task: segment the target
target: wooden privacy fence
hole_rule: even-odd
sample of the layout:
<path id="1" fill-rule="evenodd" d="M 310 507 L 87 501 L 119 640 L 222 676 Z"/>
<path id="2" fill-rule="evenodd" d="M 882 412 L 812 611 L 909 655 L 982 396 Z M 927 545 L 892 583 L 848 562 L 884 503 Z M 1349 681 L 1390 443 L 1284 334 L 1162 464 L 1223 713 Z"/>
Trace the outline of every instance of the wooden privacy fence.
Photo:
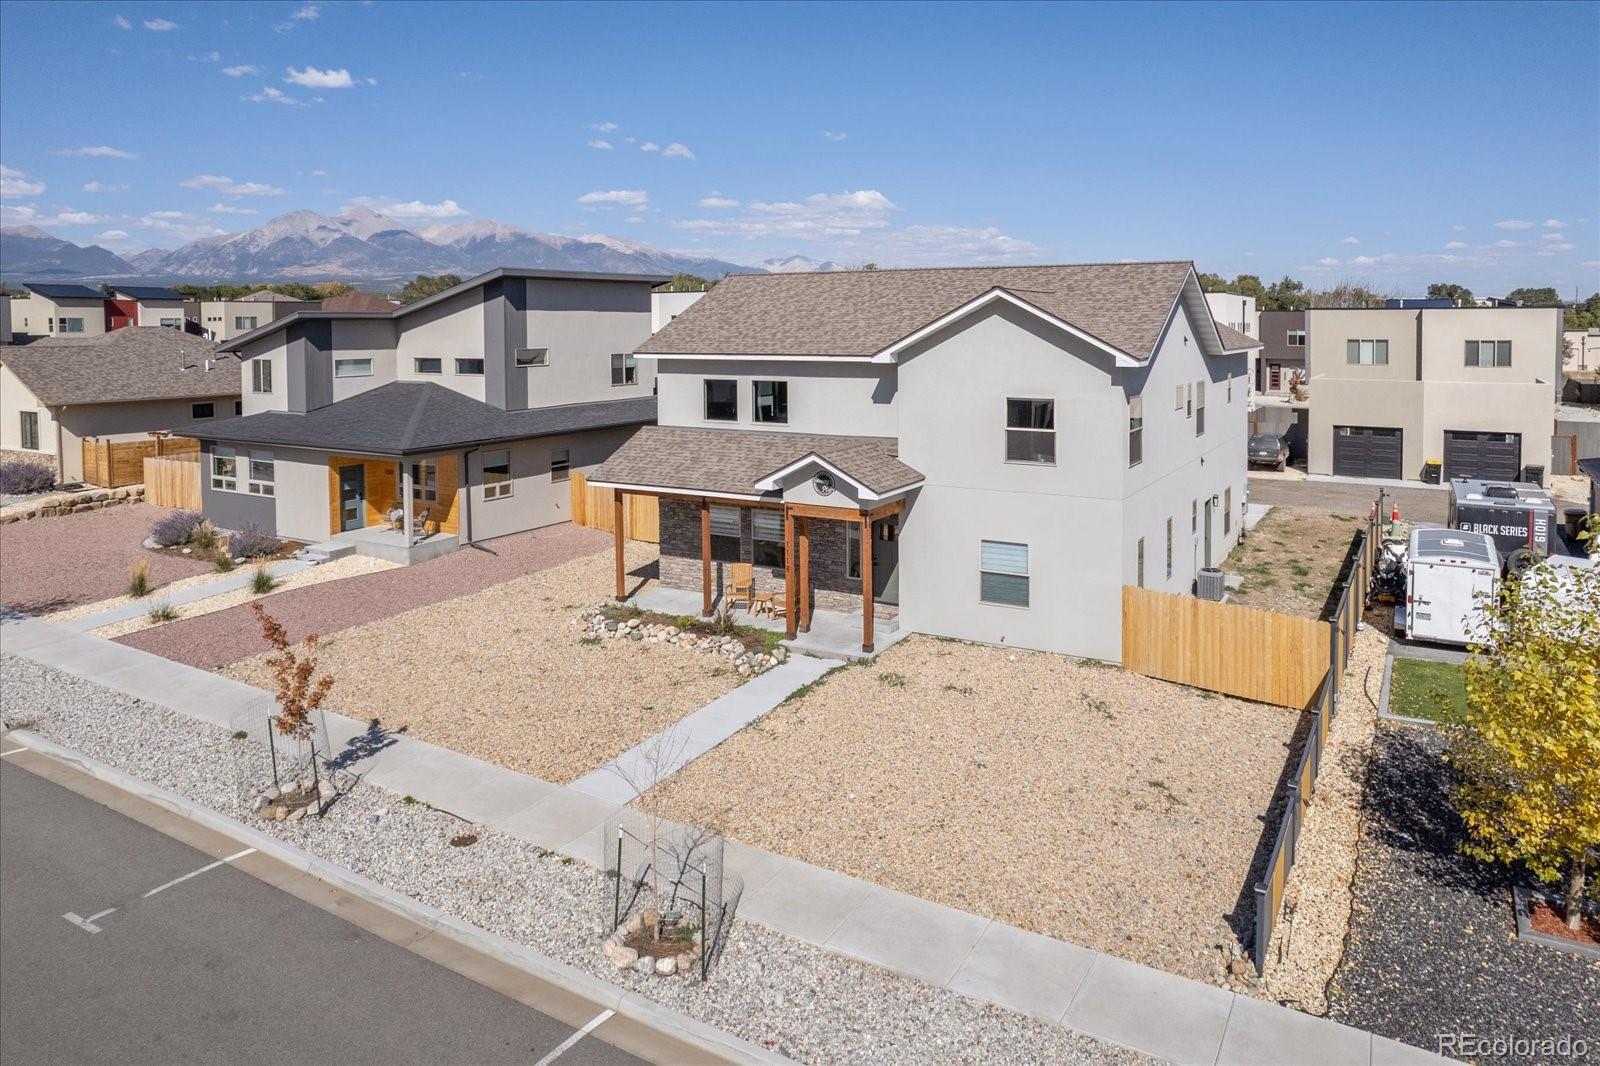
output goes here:
<path id="1" fill-rule="evenodd" d="M 612 489 L 603 488 L 589 488 L 585 475 L 574 471 L 570 476 L 570 511 L 572 524 L 613 532 Z M 624 493 L 624 537 L 658 544 L 660 539 L 659 504 L 657 497 Z"/>
<path id="2" fill-rule="evenodd" d="M 171 438 L 122 441 L 112 441 L 100 438 L 84 438 L 81 443 L 84 482 L 106 488 L 112 488 L 141 483 L 144 477 L 143 460 L 148 457 L 193 455 L 198 458 L 200 446 L 198 439 L 177 436 Z"/>
<path id="3" fill-rule="evenodd" d="M 1318 686 L 1300 759 L 1286 788 L 1284 808 L 1267 869 L 1255 888 L 1255 928 L 1254 961 L 1258 974 L 1263 973 L 1275 924 L 1282 910 L 1287 879 L 1295 859 L 1296 845 L 1314 794 L 1315 784 L 1332 720 L 1340 705 L 1343 677 L 1367 599 L 1371 579 L 1381 546 L 1379 531 L 1383 519 L 1380 502 L 1352 549 L 1337 606 L 1326 626 L 1328 635 L 1325 676 Z"/>
<path id="4" fill-rule="evenodd" d="M 159 506 L 198 511 L 202 507 L 199 454 L 189 456 L 167 457 L 148 457 L 143 460 L 143 478 L 146 502 Z"/>

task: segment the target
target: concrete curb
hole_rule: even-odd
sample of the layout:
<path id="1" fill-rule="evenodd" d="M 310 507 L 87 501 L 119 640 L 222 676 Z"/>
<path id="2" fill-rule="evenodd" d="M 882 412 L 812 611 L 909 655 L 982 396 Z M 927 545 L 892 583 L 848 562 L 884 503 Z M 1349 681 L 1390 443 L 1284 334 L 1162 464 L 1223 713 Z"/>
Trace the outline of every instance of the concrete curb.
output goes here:
<path id="1" fill-rule="evenodd" d="M 593 1003 L 597 1012 L 610 1008 L 619 1017 L 662 1032 L 717 1059 L 742 1063 L 777 1064 L 791 1060 L 507 939 L 481 929 L 395 891 L 353 871 L 328 863 L 290 844 L 92 758 L 56 744 L 27 730 L 15 729 L 8 735 L 31 751 L 77 769 L 91 777 L 213 831 L 231 837 L 272 858 L 425 929 L 520 970 L 560 990 Z"/>

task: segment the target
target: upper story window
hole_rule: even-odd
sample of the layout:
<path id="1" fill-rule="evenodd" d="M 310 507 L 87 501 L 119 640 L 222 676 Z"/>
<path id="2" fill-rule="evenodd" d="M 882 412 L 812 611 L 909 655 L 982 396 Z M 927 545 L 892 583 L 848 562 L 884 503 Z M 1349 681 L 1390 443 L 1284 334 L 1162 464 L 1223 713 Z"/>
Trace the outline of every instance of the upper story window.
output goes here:
<path id="1" fill-rule="evenodd" d="M 483 489 L 485 500 L 492 500 L 511 496 L 513 487 L 509 449 L 482 452 Z"/>
<path id="2" fill-rule="evenodd" d="M 191 417 L 194 419 L 208 419 L 214 417 L 214 403 L 193 403 L 191 409 Z"/>
<path id="3" fill-rule="evenodd" d="M 514 362 L 516 367 L 520 368 L 543 367 L 548 365 L 548 348 L 517 348 L 514 354 Z"/>
<path id="4" fill-rule="evenodd" d="M 727 421 L 738 421 L 737 403 L 737 382 L 730 379 L 704 379 L 704 420 Z"/>
<path id="5" fill-rule="evenodd" d="M 1230 534 L 1232 525 L 1232 502 L 1231 487 L 1224 488 L 1223 499 L 1223 513 L 1222 517 L 1223 531 L 1224 535 Z"/>
<path id="6" fill-rule="evenodd" d="M 1046 399 L 1008 398 L 1006 402 L 1006 461 L 1052 465 L 1056 462 L 1056 439 L 1054 423 L 1054 401 Z"/>
<path id="7" fill-rule="evenodd" d="M 252 392 L 259 394 L 270 394 L 272 390 L 272 363 L 263 357 L 251 361 L 252 373 Z"/>
<path id="8" fill-rule="evenodd" d="M 1388 340 L 1353 340 L 1347 340 L 1347 365 L 1388 365 Z"/>
<path id="9" fill-rule="evenodd" d="M 1142 431 L 1143 427 L 1142 396 L 1135 396 L 1128 401 L 1128 446 L 1130 467 L 1139 465 L 1142 461 Z"/>
<path id="10" fill-rule="evenodd" d="M 758 423 L 786 424 L 788 420 L 787 413 L 787 381 L 754 381 L 753 386 L 753 420 Z"/>
<path id="11" fill-rule="evenodd" d="M 235 316 L 234 321 L 234 330 L 248 331 L 257 328 L 258 317 L 254 316 Z"/>
<path id="12" fill-rule="evenodd" d="M 418 357 L 414 359 L 414 372 L 418 374 L 442 374 L 442 358 L 436 357 Z"/>
<path id="13" fill-rule="evenodd" d="M 1181 383 L 1176 386 L 1176 397 L 1175 410 L 1181 411 L 1185 409 L 1186 401 L 1186 386 Z"/>
<path id="14" fill-rule="evenodd" d="M 611 382 L 613 386 L 624 386 L 637 384 L 637 359 L 632 353 L 614 353 L 611 357 Z"/>
<path id="15" fill-rule="evenodd" d="M 455 374 L 462 375 L 482 376 L 485 372 L 485 361 L 481 358 L 456 358 L 455 363 Z"/>
<path id="16" fill-rule="evenodd" d="M 1195 430 L 1196 435 L 1203 435 L 1205 431 L 1205 380 L 1195 382 L 1195 417 L 1196 421 Z"/>
<path id="17" fill-rule="evenodd" d="M 1466 340 L 1465 345 L 1465 367 L 1508 367 L 1512 365 L 1512 342 L 1508 340 Z"/>
<path id="18" fill-rule="evenodd" d="M 1193 382 L 1183 384 L 1185 418 L 1189 418 L 1193 416 Z"/>
<path id="19" fill-rule="evenodd" d="M 1292 329 L 1287 331 L 1286 338 L 1286 343 L 1288 347 L 1306 347 L 1307 330 L 1303 329 Z"/>
<path id="20" fill-rule="evenodd" d="M 710 505 L 711 556 L 714 561 L 737 562 L 741 561 L 741 542 L 742 508 L 725 505 Z"/>
<path id="21" fill-rule="evenodd" d="M 550 461 L 550 467 L 551 481 L 556 482 L 568 481 L 570 479 L 571 459 L 570 449 L 566 448 L 552 449 Z"/>
<path id="22" fill-rule="evenodd" d="M 364 377 L 373 375 L 373 360 L 369 358 L 352 358 L 350 359 L 335 359 L 334 364 L 334 377 L 339 378 Z"/>

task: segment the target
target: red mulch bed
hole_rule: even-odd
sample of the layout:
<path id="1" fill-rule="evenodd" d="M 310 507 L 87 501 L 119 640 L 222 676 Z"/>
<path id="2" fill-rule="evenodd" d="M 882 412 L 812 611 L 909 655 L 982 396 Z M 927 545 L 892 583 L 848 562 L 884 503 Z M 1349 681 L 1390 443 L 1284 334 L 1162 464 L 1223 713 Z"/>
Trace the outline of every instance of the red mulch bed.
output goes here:
<path id="1" fill-rule="evenodd" d="M 285 626 L 291 641 L 298 641 L 313 632 L 323 636 L 481 590 L 530 572 L 546 569 L 610 548 L 611 533 L 563 524 L 484 542 L 417 565 L 275 593 L 270 600 L 270 614 Z M 140 631 L 117 639 L 122 643 L 203 669 L 214 670 L 270 649 L 246 605 Z M 610 593 L 607 587 L 595 590 L 596 598 Z"/>
<path id="2" fill-rule="evenodd" d="M 129 564 L 136 558 L 148 559 L 152 587 L 215 569 L 211 563 L 176 553 L 148 551 L 141 546 L 153 525 L 173 510 L 146 504 L 126 504 L 104 510 L 17 522 L 0 526 L 0 606 L 32 614 L 43 614 L 126 594 Z"/>
<path id="3" fill-rule="evenodd" d="M 1543 935 L 1557 937 L 1577 943 L 1600 947 L 1600 918 L 1586 915 L 1581 918 L 1579 930 L 1568 929 L 1564 916 L 1542 900 L 1534 899 L 1530 905 L 1529 923 L 1534 931 Z"/>

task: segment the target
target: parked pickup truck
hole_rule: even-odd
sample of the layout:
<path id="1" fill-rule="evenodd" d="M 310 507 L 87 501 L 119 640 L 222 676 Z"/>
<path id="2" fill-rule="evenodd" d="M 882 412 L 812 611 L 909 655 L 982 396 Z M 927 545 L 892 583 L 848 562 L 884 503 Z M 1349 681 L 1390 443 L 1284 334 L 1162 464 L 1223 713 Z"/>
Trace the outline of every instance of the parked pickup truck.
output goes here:
<path id="1" fill-rule="evenodd" d="M 1270 465 L 1281 471 L 1285 469 L 1289 454 L 1287 445 L 1281 436 L 1270 434 L 1259 434 L 1250 436 L 1248 443 L 1248 462 L 1249 466 Z"/>

